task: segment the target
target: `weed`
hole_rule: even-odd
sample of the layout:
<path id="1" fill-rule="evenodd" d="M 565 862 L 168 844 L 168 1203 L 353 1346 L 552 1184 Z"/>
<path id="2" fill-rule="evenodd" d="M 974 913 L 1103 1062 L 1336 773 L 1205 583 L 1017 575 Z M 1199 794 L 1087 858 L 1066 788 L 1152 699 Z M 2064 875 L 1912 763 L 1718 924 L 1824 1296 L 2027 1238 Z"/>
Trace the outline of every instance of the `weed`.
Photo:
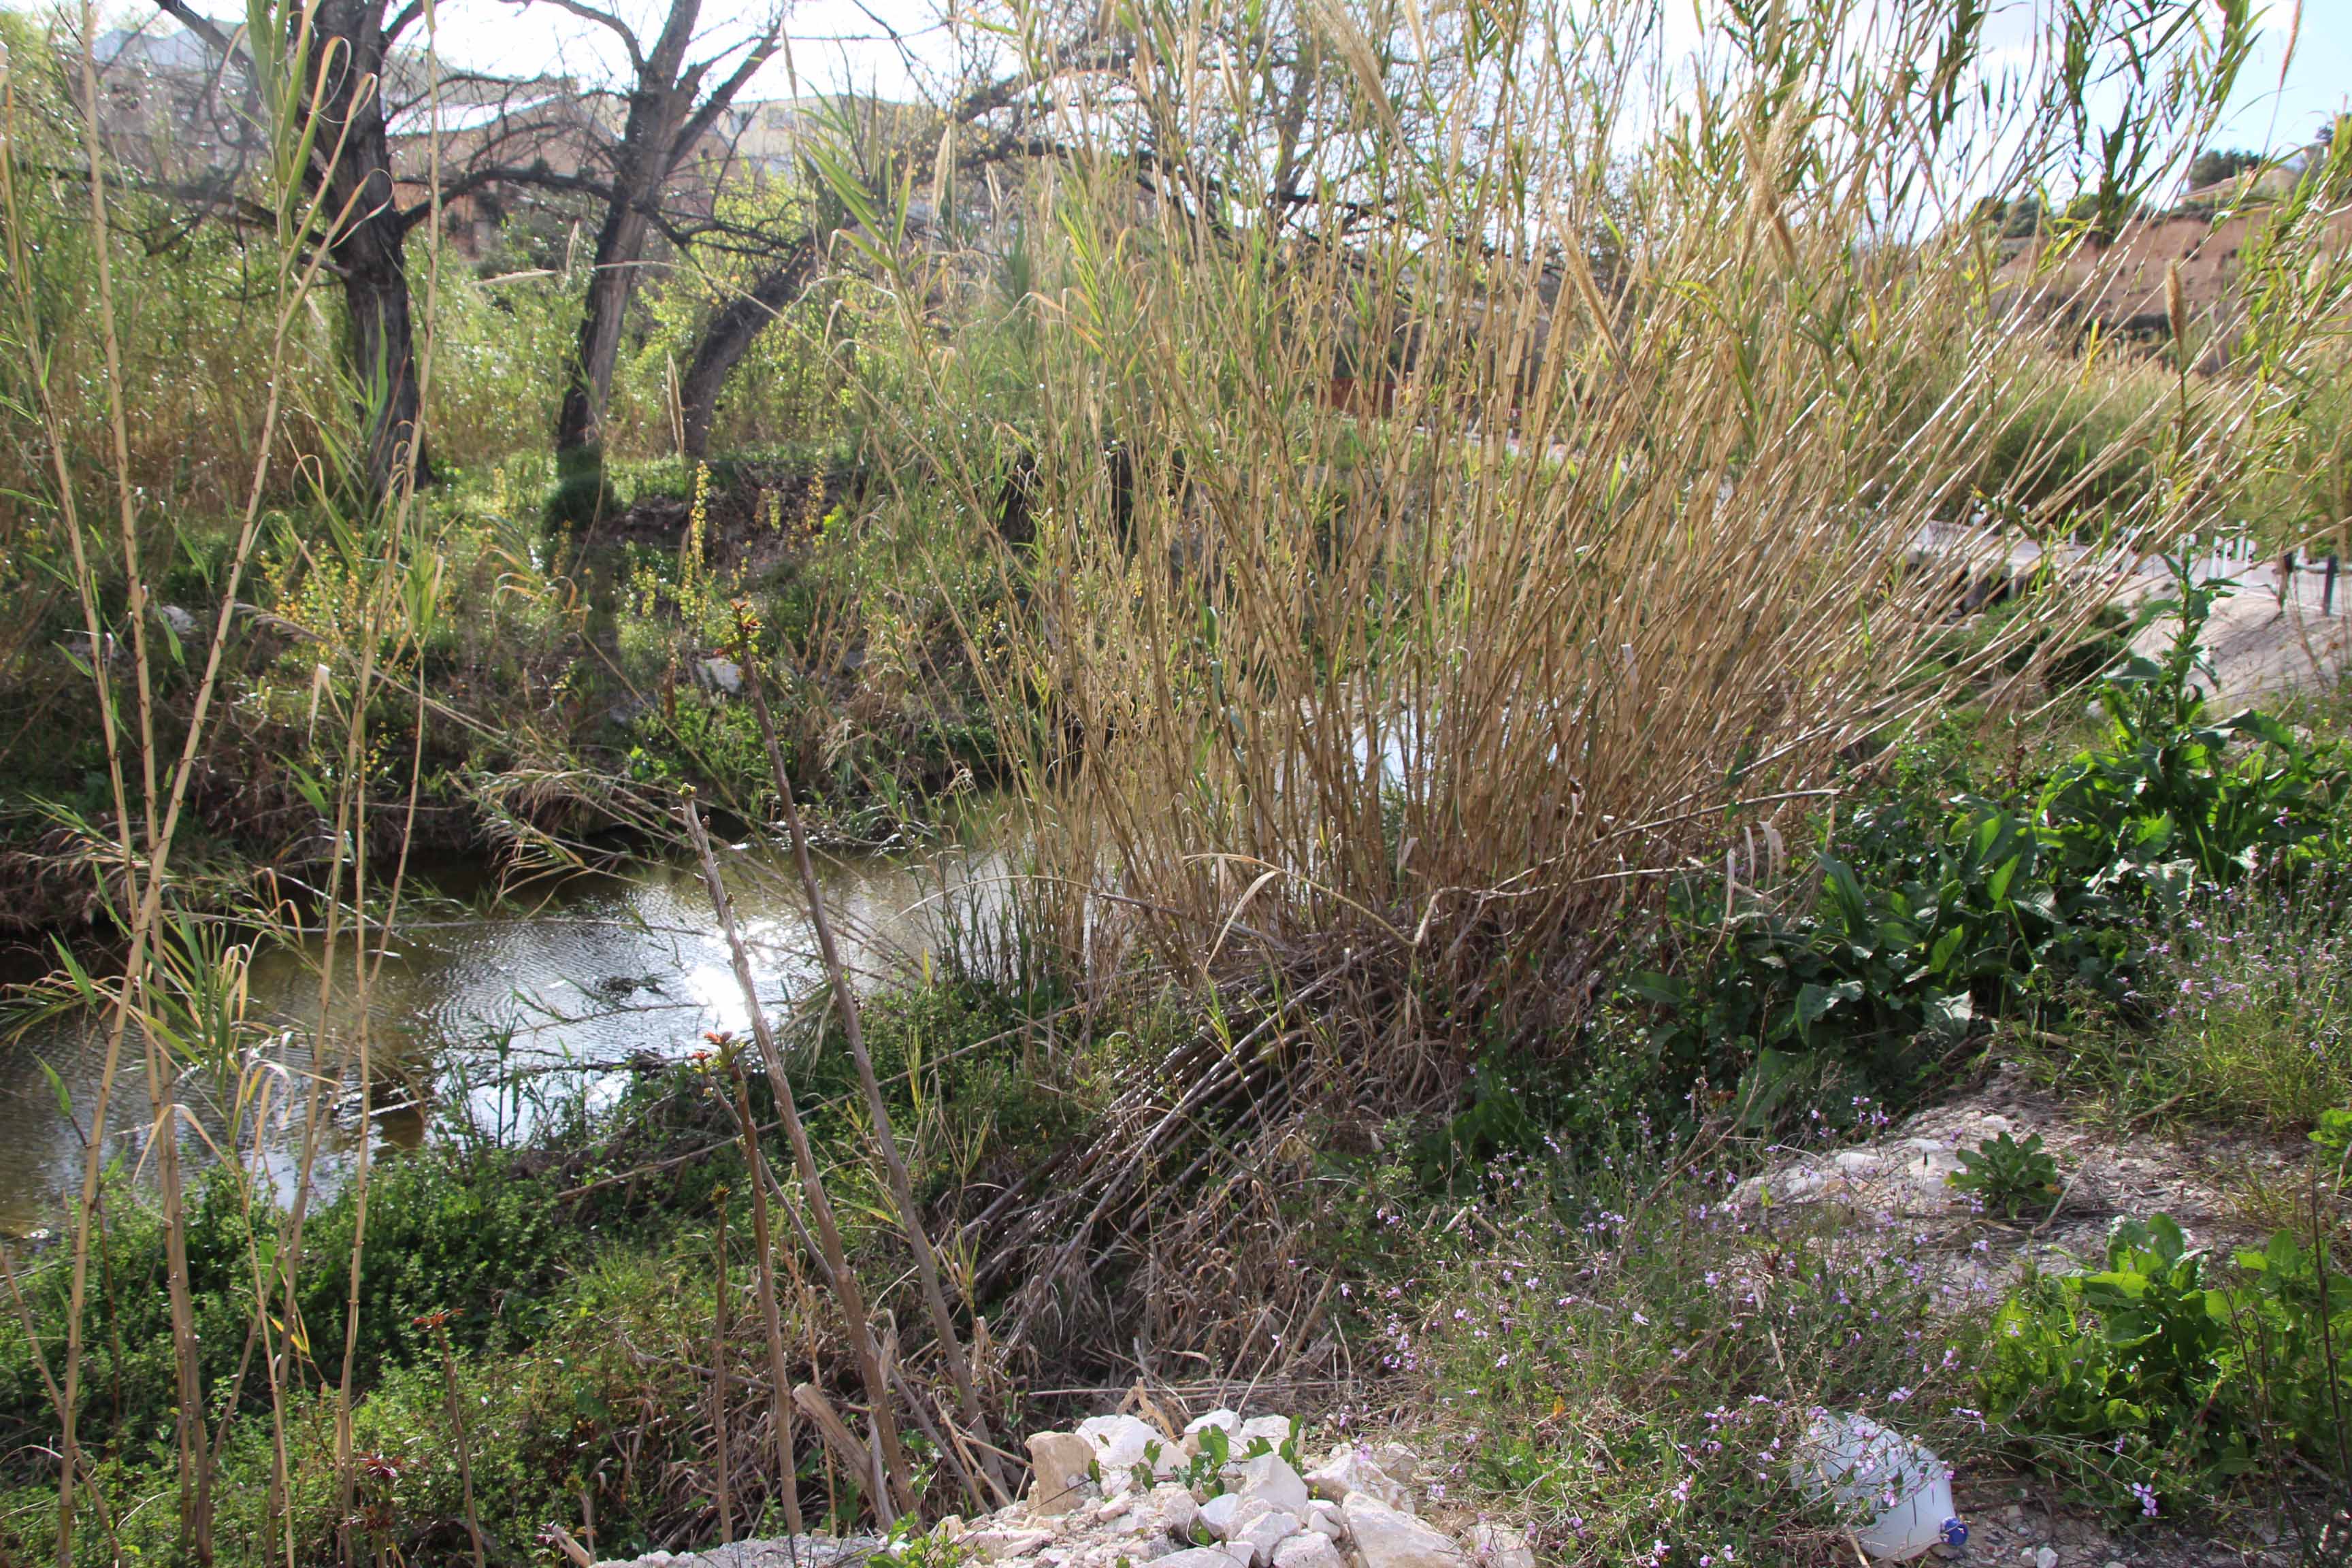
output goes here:
<path id="1" fill-rule="evenodd" d="M 1975 1150 L 1958 1152 L 1961 1169 L 1947 1178 L 1950 1186 L 1978 1199 L 1987 1209 L 2012 1219 L 2050 1212 L 2061 1197 L 2060 1173 L 2054 1158 L 2043 1149 L 2040 1133 L 2030 1134 L 2021 1143 L 2005 1131 L 1997 1137 L 1981 1140 Z"/>

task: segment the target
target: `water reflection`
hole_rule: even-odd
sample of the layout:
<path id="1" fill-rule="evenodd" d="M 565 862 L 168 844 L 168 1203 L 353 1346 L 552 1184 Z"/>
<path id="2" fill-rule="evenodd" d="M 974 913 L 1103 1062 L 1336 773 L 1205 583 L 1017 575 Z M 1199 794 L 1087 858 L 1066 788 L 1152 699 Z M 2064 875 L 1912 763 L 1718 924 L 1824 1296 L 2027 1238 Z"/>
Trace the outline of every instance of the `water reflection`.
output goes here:
<path id="1" fill-rule="evenodd" d="M 532 901 L 436 902 L 402 927 L 362 1003 L 351 981 L 348 941 L 324 1011 L 320 1001 L 320 942 L 257 952 L 250 965 L 247 1012 L 275 1103 L 292 1108 L 287 1132 L 264 1150 L 266 1166 L 281 1181 L 291 1173 L 299 1108 L 320 1063 L 365 1041 L 375 1138 L 400 1145 L 423 1138 L 430 1113 L 467 1115 L 485 1132 L 519 1135 L 551 1097 L 579 1091 L 607 1101 L 622 1090 L 633 1059 L 677 1057 L 698 1047 L 704 1030 L 745 1028 L 749 1016 L 699 877 L 683 866 L 656 863 L 622 876 L 572 877 Z M 0 1037 L 0 1233 L 18 1235 L 56 1220 L 58 1194 L 76 1187 L 106 1043 L 99 1023 L 82 1017 L 39 1022 L 13 1041 Z M 957 856 L 832 858 L 823 868 L 827 900 L 850 961 L 869 979 L 933 951 L 950 920 L 987 919 L 1003 907 L 1001 870 L 991 858 Z M 763 1005 L 772 1012 L 812 996 L 822 970 L 786 855 L 756 849 L 731 858 L 728 875 Z M 126 1045 L 107 1122 L 107 1157 L 137 1167 L 151 1119 L 136 1034 Z M 338 1111 L 321 1156 L 329 1173 L 352 1152 L 361 1118 L 356 1068 L 328 1087 Z M 221 1105 L 204 1103 L 181 1140 L 190 1160 L 208 1159 L 229 1117 Z M 435 879 L 444 893 L 463 889 L 467 868 L 445 867 Z M 210 1083 L 190 1086 L 192 1102 L 236 1092 Z"/>

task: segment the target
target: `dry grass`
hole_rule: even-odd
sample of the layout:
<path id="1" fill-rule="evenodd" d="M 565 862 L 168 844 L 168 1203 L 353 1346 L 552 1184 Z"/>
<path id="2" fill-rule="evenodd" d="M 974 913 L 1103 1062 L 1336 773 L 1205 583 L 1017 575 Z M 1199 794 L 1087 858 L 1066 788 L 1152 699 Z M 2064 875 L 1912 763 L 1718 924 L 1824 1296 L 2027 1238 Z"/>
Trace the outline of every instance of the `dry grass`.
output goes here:
<path id="1" fill-rule="evenodd" d="M 1950 672 L 1922 664 L 1948 584 L 1908 560 L 1922 528 L 1971 517 L 1990 408 L 2016 405 L 2070 368 L 2056 342 L 1990 292 L 1980 236 L 1957 217 L 1970 182 L 2043 174 L 2056 127 L 2031 112 L 1928 132 L 1929 85 L 1881 67 L 1932 52 L 1948 16 L 1917 5 L 1727 33 L 1685 65 L 1639 5 L 1568 22 L 1539 9 L 1512 10 L 1465 73 L 1461 23 L 1312 13 L 1251 31 L 1145 26 L 1129 78 L 1091 83 L 1063 117 L 1068 157 L 1030 189 L 1016 217 L 1037 280 L 1002 320 L 1034 393 L 990 411 L 963 356 L 931 356 L 929 406 L 906 424 L 923 482 L 947 478 L 974 523 L 999 511 L 1012 419 L 1034 420 L 1028 495 L 1038 538 L 1006 564 L 1026 589 L 1024 615 L 971 632 L 1034 803 L 1040 896 L 1074 959 L 1097 978 L 1121 973 L 1133 949 L 1192 977 L 1313 952 L 1373 963 L 1396 979 L 1395 1040 L 1441 1039 L 1495 1012 L 1520 1028 L 1572 1016 L 1611 911 L 1747 821 L 1793 821 L 1848 747 L 1937 698 Z M 2079 470 L 2154 461 L 2161 480 L 2089 517 L 2069 491 L 2023 511 L 2037 531 L 2157 541 L 2207 521 L 2239 388 L 2181 385 L 2196 418 L 2143 405 Z M 1286 122 L 1301 173 L 1278 225 L 1235 195 Z M 943 436 L 942 411 L 972 413 L 977 440 Z"/>

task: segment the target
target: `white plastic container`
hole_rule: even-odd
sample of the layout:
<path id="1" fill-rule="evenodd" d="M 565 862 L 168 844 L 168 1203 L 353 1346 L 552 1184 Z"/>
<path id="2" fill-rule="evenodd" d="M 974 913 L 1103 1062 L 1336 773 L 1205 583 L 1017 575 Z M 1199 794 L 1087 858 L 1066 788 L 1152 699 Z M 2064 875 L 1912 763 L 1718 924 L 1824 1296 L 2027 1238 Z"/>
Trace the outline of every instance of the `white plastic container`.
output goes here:
<path id="1" fill-rule="evenodd" d="M 1863 1415 L 1816 1412 L 1792 1466 L 1797 1480 L 1813 1497 L 1828 1496 L 1843 1509 L 1874 1516 L 1855 1532 L 1858 1544 L 1873 1558 L 1905 1562 L 1918 1557 L 1941 1542 L 1957 1546 L 1967 1538 L 1965 1529 L 1956 1518 L 1948 1468 L 1934 1452 Z"/>

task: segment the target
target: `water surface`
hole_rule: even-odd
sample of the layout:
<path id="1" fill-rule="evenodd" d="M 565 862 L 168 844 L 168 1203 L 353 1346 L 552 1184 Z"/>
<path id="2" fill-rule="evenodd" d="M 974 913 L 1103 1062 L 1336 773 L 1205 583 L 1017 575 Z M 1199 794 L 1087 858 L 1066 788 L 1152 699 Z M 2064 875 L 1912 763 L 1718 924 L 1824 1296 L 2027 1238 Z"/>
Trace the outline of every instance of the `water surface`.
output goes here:
<path id="1" fill-rule="evenodd" d="M 338 985 L 320 1012 L 320 939 L 258 950 L 250 963 L 246 1015 L 253 1084 L 268 1079 L 273 1099 L 300 1100 L 319 1067 L 366 1040 L 375 1140 L 413 1144 L 434 1119 L 467 1118 L 489 1135 L 523 1134 L 542 1105 L 568 1094 L 607 1099 L 620 1091 L 635 1059 L 677 1058 L 701 1047 L 705 1030 L 746 1028 L 749 1015 L 700 877 L 683 865 L 655 862 L 619 875 L 582 875 L 498 898 L 475 867 L 441 866 L 391 941 L 363 1007 L 350 981 L 350 939 L 343 942 Z M 101 1074 L 105 1033 L 89 1017 L 58 1017 L 0 1037 L 0 1234 L 20 1236 L 58 1222 L 60 1194 L 79 1188 L 84 1141 Z M 868 981 L 932 952 L 954 921 L 992 918 L 1003 901 L 992 863 L 930 855 L 826 857 L 822 868 L 828 907 L 851 964 Z M 812 930 L 787 854 L 761 847 L 730 858 L 729 879 L 761 998 L 771 1013 L 814 996 L 820 973 Z M 142 1169 L 152 1121 L 136 1034 L 126 1045 L 107 1120 L 107 1156 Z M 217 1104 L 236 1091 L 207 1080 L 189 1086 L 197 1124 L 184 1129 L 180 1146 L 194 1162 L 213 1158 L 227 1119 Z M 353 1063 L 330 1087 L 337 1115 L 325 1143 L 328 1180 L 359 1137 L 361 1074 Z M 292 1165 L 292 1126 L 272 1138 L 266 1163 L 282 1176 Z"/>

